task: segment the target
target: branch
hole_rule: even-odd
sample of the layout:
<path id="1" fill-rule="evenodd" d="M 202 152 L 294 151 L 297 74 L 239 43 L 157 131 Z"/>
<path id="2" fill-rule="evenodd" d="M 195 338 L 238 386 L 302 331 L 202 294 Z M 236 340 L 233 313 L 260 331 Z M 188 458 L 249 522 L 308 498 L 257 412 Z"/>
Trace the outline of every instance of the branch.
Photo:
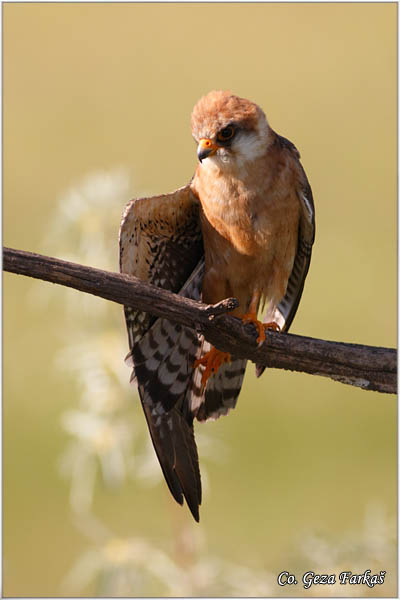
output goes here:
<path id="1" fill-rule="evenodd" d="M 397 352 L 393 349 L 330 341 L 283 333 L 268 331 L 266 342 L 258 348 L 255 342 L 255 327 L 250 324 L 245 325 L 237 318 L 223 314 L 239 305 L 235 299 L 227 299 L 215 305 L 207 305 L 177 295 L 128 275 L 113 273 L 24 251 L 3 248 L 3 270 L 67 286 L 124 305 L 162 317 L 202 332 L 212 344 L 238 358 L 246 358 L 262 365 L 329 377 L 337 381 L 365 389 L 388 393 L 397 393 Z"/>

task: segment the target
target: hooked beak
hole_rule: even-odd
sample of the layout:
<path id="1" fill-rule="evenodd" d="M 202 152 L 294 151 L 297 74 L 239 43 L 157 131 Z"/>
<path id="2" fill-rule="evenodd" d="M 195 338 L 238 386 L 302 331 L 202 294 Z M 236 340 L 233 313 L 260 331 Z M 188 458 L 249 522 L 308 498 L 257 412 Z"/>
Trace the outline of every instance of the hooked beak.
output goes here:
<path id="1" fill-rule="evenodd" d="M 218 145 L 214 144 L 211 140 L 207 138 L 202 138 L 199 142 L 197 153 L 198 158 L 200 162 L 204 159 L 215 154 L 219 147 Z"/>

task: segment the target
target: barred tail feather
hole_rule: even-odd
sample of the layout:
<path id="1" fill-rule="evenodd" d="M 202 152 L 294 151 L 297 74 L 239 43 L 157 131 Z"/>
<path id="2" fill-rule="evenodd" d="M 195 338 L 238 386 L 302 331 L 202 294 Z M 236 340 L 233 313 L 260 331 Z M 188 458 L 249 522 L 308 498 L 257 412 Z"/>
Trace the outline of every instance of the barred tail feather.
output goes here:
<path id="1" fill-rule="evenodd" d="M 235 359 L 230 363 L 222 365 L 216 374 L 211 376 L 204 391 L 201 384 L 202 367 L 194 369 L 194 361 L 210 349 L 210 344 L 194 330 L 161 318 L 155 320 L 147 331 L 132 344 L 132 348 L 126 359 L 127 364 L 133 367 L 132 380 L 136 379 L 143 408 L 155 451 L 167 483 L 172 495 L 180 505 L 185 499 L 195 520 L 199 521 L 199 506 L 201 502 L 201 483 L 198 457 L 193 428 L 194 417 L 201 421 L 217 418 L 235 407 L 241 387 L 247 360 Z M 189 279 L 180 291 L 181 295 L 199 300 L 205 262 L 201 260 Z"/>
<path id="2" fill-rule="evenodd" d="M 237 399 L 241 389 L 247 363 L 247 359 L 234 359 L 229 363 L 225 363 L 219 367 L 218 371 L 208 379 L 205 390 L 202 390 L 201 379 L 205 367 L 201 365 L 194 373 L 192 382 L 191 409 L 195 414 L 198 421 L 214 420 L 227 413 L 236 406 Z M 200 357 L 210 350 L 211 344 L 202 338 L 202 344 L 199 349 L 197 357 Z"/>

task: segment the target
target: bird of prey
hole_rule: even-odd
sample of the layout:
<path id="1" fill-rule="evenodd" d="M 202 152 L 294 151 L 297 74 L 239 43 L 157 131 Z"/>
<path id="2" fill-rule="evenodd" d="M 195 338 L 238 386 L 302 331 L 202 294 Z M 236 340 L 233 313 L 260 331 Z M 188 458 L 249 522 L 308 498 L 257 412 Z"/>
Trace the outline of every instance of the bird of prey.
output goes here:
<path id="1" fill-rule="evenodd" d="M 239 306 L 231 314 L 256 325 L 259 345 L 265 340 L 265 327 L 288 331 L 296 313 L 309 267 L 314 236 L 314 207 L 311 189 L 299 159 L 299 153 L 292 143 L 272 130 L 262 109 L 256 104 L 226 91 L 212 91 L 200 99 L 194 107 L 191 120 L 192 134 L 197 145 L 198 166 L 189 184 L 169 194 L 132 200 L 124 210 L 120 231 L 120 271 L 155 285 L 211 305 L 229 297 L 238 298 Z M 193 516 L 198 522 L 201 499 L 201 484 L 197 450 L 194 438 L 193 421 L 215 419 L 234 408 L 241 388 L 246 362 L 210 346 L 203 336 L 191 329 L 125 306 L 130 351 L 126 360 L 133 368 L 132 379 L 136 379 L 141 401 L 154 447 L 168 486 L 175 500 L 182 505 L 184 497 Z M 257 320 L 258 308 L 266 305 L 264 324 Z M 264 367 L 256 366 L 259 376 Z"/>

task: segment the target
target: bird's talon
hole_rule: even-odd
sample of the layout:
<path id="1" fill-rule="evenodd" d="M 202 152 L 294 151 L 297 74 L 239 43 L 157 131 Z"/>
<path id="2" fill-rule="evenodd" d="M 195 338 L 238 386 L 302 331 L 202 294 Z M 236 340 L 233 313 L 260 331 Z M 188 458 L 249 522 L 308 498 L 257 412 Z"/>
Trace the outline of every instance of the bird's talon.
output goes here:
<path id="1" fill-rule="evenodd" d="M 256 328 L 258 332 L 257 342 L 258 346 L 262 345 L 266 338 L 266 330 L 271 329 L 279 332 L 281 329 L 279 325 L 275 322 L 263 323 L 257 319 L 256 313 L 248 312 L 241 316 L 241 320 L 245 323 L 252 323 Z"/>
<path id="2" fill-rule="evenodd" d="M 223 364 L 231 361 L 231 357 L 229 353 L 223 352 L 212 347 L 210 351 L 205 353 L 201 358 L 195 360 L 194 365 L 194 369 L 201 365 L 206 366 L 202 374 L 201 383 L 202 392 L 203 391 L 207 381 L 211 375 L 217 373 L 219 367 Z"/>
<path id="3" fill-rule="evenodd" d="M 281 331 L 281 327 L 275 322 L 267 322 L 269 323 L 264 323 L 263 326 L 266 329 L 271 329 L 275 331 L 280 332 Z"/>
<path id="4" fill-rule="evenodd" d="M 240 317 L 243 323 L 253 323 L 257 330 L 258 331 L 257 344 L 260 345 L 265 341 L 265 331 L 262 322 L 257 319 L 257 314 L 254 312 L 248 312 Z"/>

